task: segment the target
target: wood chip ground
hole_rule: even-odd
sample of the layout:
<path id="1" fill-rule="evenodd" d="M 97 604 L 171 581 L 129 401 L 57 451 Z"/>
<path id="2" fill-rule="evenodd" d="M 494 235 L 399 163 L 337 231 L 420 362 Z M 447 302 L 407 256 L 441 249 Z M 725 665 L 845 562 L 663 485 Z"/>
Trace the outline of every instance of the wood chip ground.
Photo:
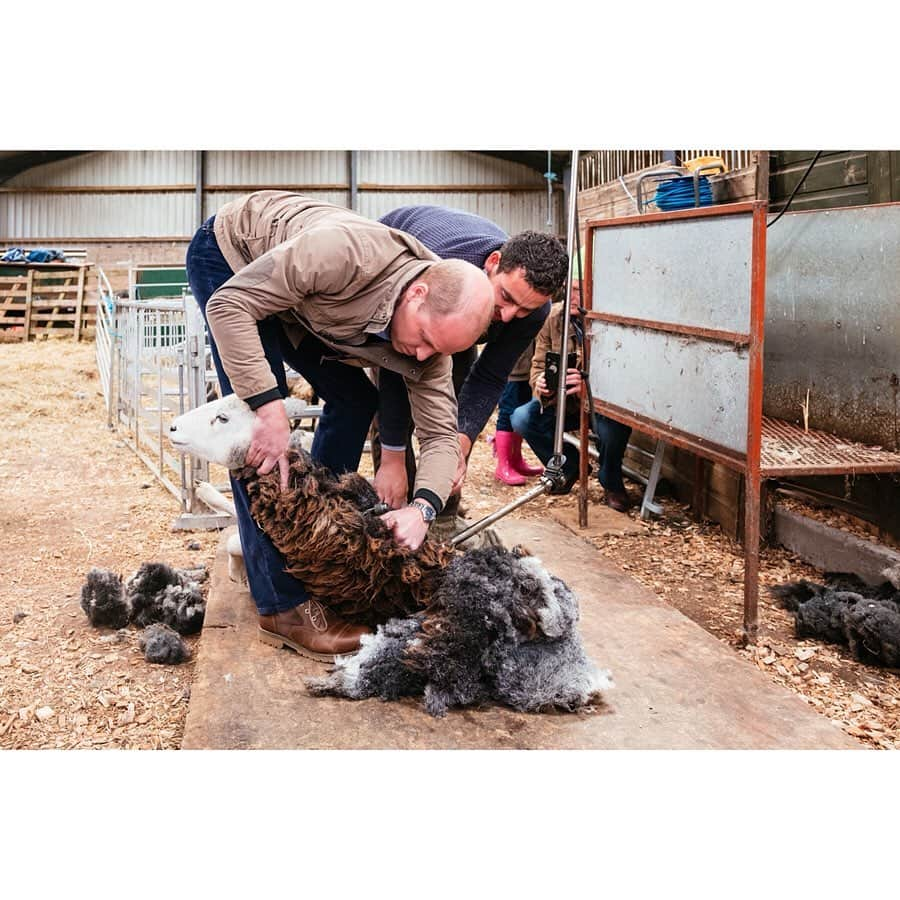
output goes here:
<path id="1" fill-rule="evenodd" d="M 137 647 L 137 630 L 118 632 L 91 628 L 78 604 L 85 573 L 94 566 L 129 574 L 145 561 L 161 560 L 176 566 L 211 565 L 220 538 L 216 532 L 173 532 L 170 525 L 179 512 L 178 504 L 115 432 L 108 430 L 92 344 L 66 340 L 4 346 L 0 354 L 0 400 L 5 427 L 0 430 L 0 724 L 0 748 L 178 748 L 183 733 L 194 663 L 163 667 L 147 663 Z M 839 647 L 794 639 L 791 618 L 761 593 L 761 637 L 757 648 L 740 648 L 742 553 L 714 524 L 695 524 L 680 505 L 666 501 L 663 518 L 642 524 L 634 510 L 629 515 L 642 529 L 636 534 L 591 538 L 596 549 L 728 645 L 734 653 L 789 689 L 869 747 L 896 748 L 900 742 L 900 680 L 895 672 L 860 665 Z M 490 445 L 491 424 L 475 447 L 463 499 L 470 518 L 478 518 L 511 501 L 523 490 L 495 482 Z M 762 554 L 761 585 L 819 575 L 781 549 L 767 549 Z M 541 497 L 512 515 L 542 518 L 578 504 L 575 494 L 562 498 Z M 600 503 L 603 491 L 593 482 L 590 504 Z M 202 636 L 187 639 L 194 653 L 202 652 Z M 629 493 L 638 501 L 640 488 L 632 484 Z M 361 471 L 372 474 L 367 458 Z"/>

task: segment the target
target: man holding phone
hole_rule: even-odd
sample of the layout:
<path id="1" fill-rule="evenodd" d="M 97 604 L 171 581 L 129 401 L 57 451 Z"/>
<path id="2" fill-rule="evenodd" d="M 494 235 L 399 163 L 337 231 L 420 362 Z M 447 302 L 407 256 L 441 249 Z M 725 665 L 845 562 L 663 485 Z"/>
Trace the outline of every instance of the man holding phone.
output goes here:
<path id="1" fill-rule="evenodd" d="M 565 366 L 559 352 L 565 308 L 561 302 L 555 305 L 537 337 L 529 379 L 535 399 L 517 408 L 510 417 L 513 429 L 524 438 L 543 464 L 547 464 L 552 456 L 554 448 L 558 378 L 564 378 L 566 389 L 565 431 L 578 428 L 580 415 L 579 398 L 581 387 L 581 324 L 577 321 L 581 314 L 581 284 L 576 263 L 570 297 L 570 328 Z M 597 416 L 600 444 L 601 466 L 598 478 L 605 491 L 605 502 L 613 509 L 624 513 L 630 504 L 622 479 L 622 461 L 631 431 L 630 427 L 601 416 Z M 579 450 L 567 443 L 564 453 L 566 460 L 563 468 L 566 478 L 563 493 L 568 493 L 578 478 L 579 466 Z"/>

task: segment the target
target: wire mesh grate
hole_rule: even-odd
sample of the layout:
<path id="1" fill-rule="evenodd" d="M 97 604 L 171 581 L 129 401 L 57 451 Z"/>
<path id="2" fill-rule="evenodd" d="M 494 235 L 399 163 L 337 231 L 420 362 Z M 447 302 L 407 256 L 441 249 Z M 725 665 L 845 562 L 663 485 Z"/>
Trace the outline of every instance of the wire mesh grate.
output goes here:
<path id="1" fill-rule="evenodd" d="M 813 430 L 805 431 L 802 427 L 786 421 L 764 417 L 762 424 L 761 469 L 763 476 L 792 475 L 810 475 L 900 472 L 900 454 L 886 450 L 846 440 L 830 433 Z"/>

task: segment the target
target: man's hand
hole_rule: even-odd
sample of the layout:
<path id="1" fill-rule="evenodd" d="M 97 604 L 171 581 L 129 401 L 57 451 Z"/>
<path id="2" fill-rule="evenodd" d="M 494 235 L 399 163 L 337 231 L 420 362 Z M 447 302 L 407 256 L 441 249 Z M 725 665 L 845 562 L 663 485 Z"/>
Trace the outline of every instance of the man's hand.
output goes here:
<path id="1" fill-rule="evenodd" d="M 580 391 L 582 380 L 581 372 L 576 368 L 571 368 L 567 370 L 566 379 L 566 396 L 578 393 Z"/>
<path id="2" fill-rule="evenodd" d="M 408 493 L 408 479 L 405 460 L 405 450 L 388 450 L 382 447 L 381 462 L 374 479 L 374 487 L 380 499 L 394 509 L 398 509 L 406 504 Z"/>
<path id="3" fill-rule="evenodd" d="M 290 436 L 290 425 L 285 409 L 283 401 L 279 399 L 260 406 L 256 411 L 256 420 L 253 426 L 251 440 L 245 460 L 248 465 L 255 467 L 260 475 L 265 475 L 272 471 L 277 464 L 279 468 L 281 489 L 286 489 L 288 485 L 288 464 L 286 452 Z"/>
<path id="4" fill-rule="evenodd" d="M 571 395 L 579 392 L 581 387 L 582 379 L 581 372 L 576 368 L 567 369 L 566 378 L 566 395 Z M 545 376 L 542 372 L 538 377 L 535 383 L 535 388 L 537 395 L 542 397 L 555 396 L 556 392 L 548 390 Z"/>
<path id="5" fill-rule="evenodd" d="M 427 533 L 428 525 L 425 521 L 420 510 L 409 505 L 399 509 L 393 510 L 380 517 L 393 531 L 395 540 L 402 546 L 414 551 L 420 547 Z"/>

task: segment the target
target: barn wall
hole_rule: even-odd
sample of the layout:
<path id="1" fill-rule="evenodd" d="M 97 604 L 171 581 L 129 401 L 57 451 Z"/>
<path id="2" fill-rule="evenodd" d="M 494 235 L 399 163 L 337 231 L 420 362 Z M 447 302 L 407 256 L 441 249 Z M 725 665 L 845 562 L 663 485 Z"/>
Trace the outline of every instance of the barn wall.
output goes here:
<path id="1" fill-rule="evenodd" d="M 196 187 L 198 155 L 195 151 L 150 150 L 146 151 L 98 151 L 38 166 L 13 177 L 0 187 L 0 245 L 85 247 L 88 261 L 102 265 L 116 290 L 126 286 L 129 265 L 183 263 L 185 251 L 198 222 Z M 451 206 L 482 215 L 511 233 L 527 229 L 565 233 L 562 191 L 557 188 L 548 202 L 546 183 L 541 174 L 521 164 L 467 151 L 373 151 L 357 152 L 357 211 L 374 219 L 399 205 L 430 204 Z M 252 190 L 270 188 L 291 189 L 344 207 L 351 204 L 351 153 L 341 150 L 260 151 L 209 150 L 203 152 L 203 219 L 226 203 Z"/>
<path id="2" fill-rule="evenodd" d="M 188 240 L 197 226 L 196 193 L 197 154 L 193 151 L 101 151 L 46 164 L 19 174 L 0 186 L 0 242 L 61 242 L 127 240 Z M 431 203 L 452 206 L 487 216 L 510 233 L 529 228 L 564 233 L 562 191 L 553 191 L 549 217 L 546 183 L 539 173 L 521 164 L 464 151 L 359 151 L 358 156 L 358 210 L 364 215 L 377 217 L 398 205 Z M 296 190 L 339 205 L 350 206 L 350 153 L 344 151 L 213 151 L 204 151 L 204 217 L 211 214 L 227 201 L 250 191 L 269 187 Z"/>

